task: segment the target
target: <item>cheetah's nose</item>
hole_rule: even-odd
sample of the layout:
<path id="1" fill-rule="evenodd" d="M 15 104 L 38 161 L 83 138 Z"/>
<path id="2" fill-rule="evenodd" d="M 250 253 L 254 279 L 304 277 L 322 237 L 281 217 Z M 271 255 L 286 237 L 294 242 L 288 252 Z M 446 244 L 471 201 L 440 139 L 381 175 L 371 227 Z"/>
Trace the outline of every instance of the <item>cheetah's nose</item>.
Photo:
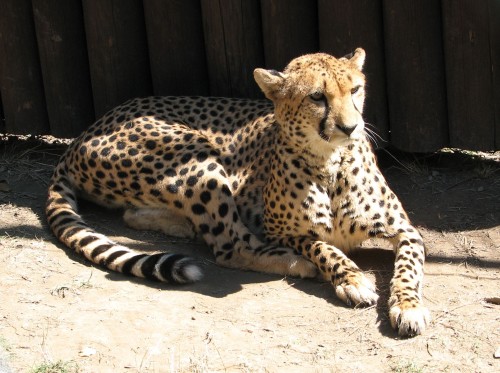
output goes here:
<path id="1" fill-rule="evenodd" d="M 348 136 L 350 136 L 352 132 L 356 129 L 357 125 L 358 124 L 356 124 L 351 126 L 337 125 L 338 128 Z"/>

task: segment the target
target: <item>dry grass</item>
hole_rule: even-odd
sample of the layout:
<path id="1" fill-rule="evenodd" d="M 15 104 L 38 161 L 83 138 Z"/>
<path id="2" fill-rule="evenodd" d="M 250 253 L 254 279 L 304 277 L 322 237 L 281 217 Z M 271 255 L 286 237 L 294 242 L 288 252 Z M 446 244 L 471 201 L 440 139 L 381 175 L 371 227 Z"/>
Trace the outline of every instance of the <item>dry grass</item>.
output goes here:
<path id="1" fill-rule="evenodd" d="M 31 371 L 31 373 L 77 373 L 80 371 L 77 364 L 71 361 L 68 362 L 60 360 L 56 362 L 45 362 L 35 367 Z"/>
<path id="2" fill-rule="evenodd" d="M 20 149 L 20 145 L 16 144 L 6 145 L 0 155 L 0 172 L 8 177 L 10 176 L 14 176 L 18 179 L 29 180 L 40 182 L 46 186 L 49 180 L 45 177 L 47 173 L 51 173 L 54 166 L 53 159 L 58 155 L 54 153 L 51 153 L 41 145 L 32 148 L 24 149 Z"/>

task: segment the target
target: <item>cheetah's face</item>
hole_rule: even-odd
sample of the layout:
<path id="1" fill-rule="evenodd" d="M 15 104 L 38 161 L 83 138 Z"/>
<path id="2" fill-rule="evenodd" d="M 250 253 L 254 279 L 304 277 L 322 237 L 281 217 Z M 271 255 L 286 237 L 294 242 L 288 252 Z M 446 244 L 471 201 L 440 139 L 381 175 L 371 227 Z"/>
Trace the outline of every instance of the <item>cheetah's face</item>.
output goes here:
<path id="1" fill-rule="evenodd" d="M 276 119 L 289 141 L 297 146 L 312 149 L 334 148 L 349 141 L 360 137 L 364 129 L 363 112 L 365 77 L 361 70 L 365 59 L 365 53 L 363 49 L 358 48 L 350 58 L 343 58 L 337 59 L 329 55 L 321 53 L 302 56 L 292 60 L 282 73 L 273 70 L 255 69 L 254 76 L 256 81 L 267 97 L 274 102 Z"/>

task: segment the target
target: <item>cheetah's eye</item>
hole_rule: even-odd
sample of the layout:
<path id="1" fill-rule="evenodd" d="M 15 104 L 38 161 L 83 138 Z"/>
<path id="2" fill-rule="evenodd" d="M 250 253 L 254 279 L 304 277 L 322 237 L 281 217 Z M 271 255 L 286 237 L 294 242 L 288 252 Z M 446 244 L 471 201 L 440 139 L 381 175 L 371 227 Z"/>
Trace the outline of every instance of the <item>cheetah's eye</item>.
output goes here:
<path id="1" fill-rule="evenodd" d="M 314 101 L 323 101 L 325 98 L 324 94 L 321 91 L 317 91 L 313 93 L 308 96 Z"/>
<path id="2" fill-rule="evenodd" d="M 351 89 L 351 94 L 353 95 L 357 93 L 361 88 L 361 85 L 358 85 Z"/>

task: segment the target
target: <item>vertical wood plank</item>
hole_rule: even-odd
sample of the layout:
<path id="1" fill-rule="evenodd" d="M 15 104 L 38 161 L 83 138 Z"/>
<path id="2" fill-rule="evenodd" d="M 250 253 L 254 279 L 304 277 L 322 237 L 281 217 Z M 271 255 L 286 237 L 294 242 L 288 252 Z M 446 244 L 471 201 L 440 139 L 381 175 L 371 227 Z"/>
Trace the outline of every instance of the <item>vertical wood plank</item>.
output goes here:
<path id="1" fill-rule="evenodd" d="M 451 146 L 460 148 L 478 150 L 488 150 L 494 148 L 495 136 L 492 65 L 490 56 L 489 13 L 488 1 L 448 0 L 443 0 L 443 13 L 445 57 L 448 97 L 448 108 Z"/>
<path id="2" fill-rule="evenodd" d="M 318 25 L 317 2 L 308 0 L 261 0 L 262 24 L 263 31 L 265 63 L 268 68 L 279 69 L 281 70 L 294 58 L 304 54 L 317 52 L 319 47 L 318 38 Z"/>
<path id="3" fill-rule="evenodd" d="M 490 40 L 491 60 L 491 66 L 493 85 L 493 95 L 495 126 L 495 150 L 500 150 L 500 20 L 500 1 L 496 0 L 489 0 L 489 15 L 490 35 L 489 42 Z"/>
<path id="4" fill-rule="evenodd" d="M 142 4 L 141 0 L 83 0 L 83 7 L 91 76 L 96 116 L 100 116 L 108 110 L 132 97 L 145 96 L 152 94 L 152 85 L 147 46 Z"/>
<path id="5" fill-rule="evenodd" d="M 46 100 L 51 132 L 54 136 L 63 137 L 74 137 L 94 121 L 94 111 L 85 37 L 81 1 L 77 0 L 66 0 L 62 2 L 56 2 L 41 0 L 32 0 L 33 10 Z"/>
<path id="6" fill-rule="evenodd" d="M 253 69 L 264 65 L 260 11 L 259 0 L 202 0 L 203 23 L 210 85 L 210 94 L 218 96 L 249 97 L 260 97 L 260 91 L 253 79 Z"/>
<path id="7" fill-rule="evenodd" d="M 155 95 L 207 95 L 209 91 L 208 75 L 207 70 L 201 13 L 201 6 L 199 0 L 146 0 L 144 4 L 144 8 L 149 48 L 149 52 Z"/>
<path id="8" fill-rule="evenodd" d="M 223 13 L 222 7 L 219 0 L 201 0 L 201 5 L 204 37 L 206 52 L 207 69 L 209 80 L 210 95 L 215 96 L 228 96 L 232 96 L 231 77 L 227 60 L 227 49 L 224 30 Z"/>
<path id="9" fill-rule="evenodd" d="M 434 151 L 448 144 L 445 78 L 443 55 L 441 16 L 441 8 L 440 3 L 434 0 L 409 1 L 391 0 L 384 0 L 384 24 L 386 68 L 391 137 L 391 143 L 402 150 L 423 152 Z"/>
<path id="10" fill-rule="evenodd" d="M 0 5 L 0 90 L 2 98 L 7 132 L 17 134 L 49 134 L 49 128 L 37 47 L 33 19 L 31 0 L 1 0 Z"/>
<path id="11" fill-rule="evenodd" d="M 338 0 L 318 0 L 320 50 L 338 57 L 341 57 L 352 52 L 358 47 L 364 48 L 367 54 L 364 70 L 367 80 L 367 94 L 364 115 L 368 128 L 373 129 L 383 139 L 378 139 L 378 146 L 387 145 L 389 130 L 389 125 L 387 103 L 386 81 L 384 59 L 382 9 L 382 0 L 352 0 L 348 1 Z"/>
<path id="12" fill-rule="evenodd" d="M 0 92 L 0 133 L 4 133 L 6 132 L 5 127 L 5 118 L 3 108 L 3 104 L 1 96 L 1 90 Z M 2 74 L 0 69 L 0 76 Z"/>

